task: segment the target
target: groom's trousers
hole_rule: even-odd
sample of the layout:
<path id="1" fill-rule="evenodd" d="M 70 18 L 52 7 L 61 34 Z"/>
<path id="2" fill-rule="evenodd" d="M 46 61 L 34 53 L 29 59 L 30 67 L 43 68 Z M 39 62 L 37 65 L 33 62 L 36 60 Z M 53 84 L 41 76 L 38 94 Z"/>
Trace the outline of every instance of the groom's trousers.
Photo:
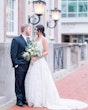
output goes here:
<path id="1" fill-rule="evenodd" d="M 28 68 L 28 65 L 20 65 L 16 68 L 15 69 L 15 91 L 17 99 L 17 101 L 22 101 L 20 102 L 26 101 L 25 92 L 25 79 Z"/>

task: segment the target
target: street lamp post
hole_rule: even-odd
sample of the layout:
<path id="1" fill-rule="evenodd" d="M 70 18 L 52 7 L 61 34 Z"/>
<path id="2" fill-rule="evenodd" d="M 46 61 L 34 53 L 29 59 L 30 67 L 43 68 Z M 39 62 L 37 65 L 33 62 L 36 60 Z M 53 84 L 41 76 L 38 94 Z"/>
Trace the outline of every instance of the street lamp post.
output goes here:
<path id="1" fill-rule="evenodd" d="M 28 16 L 28 23 L 32 23 L 30 24 L 35 25 L 39 23 L 40 21 L 40 16 L 42 16 L 44 14 L 46 2 L 42 0 L 36 0 L 38 1 L 34 1 L 32 2 L 34 7 L 34 12 L 35 14 L 31 16 Z M 60 13 L 61 11 L 55 8 L 54 10 L 51 10 L 51 13 L 52 21 L 48 21 L 47 23 L 47 27 L 51 28 L 55 28 L 55 27 L 57 24 L 57 22 L 60 18 Z M 53 26 L 50 25 L 53 24 Z"/>
<path id="2" fill-rule="evenodd" d="M 37 1 L 33 1 L 34 11 L 35 15 L 31 16 L 28 17 L 28 22 L 34 25 L 37 25 L 35 24 L 39 23 L 40 19 L 40 16 L 44 14 L 46 2 L 42 1 L 43 0 L 39 0 Z"/>
<path id="3" fill-rule="evenodd" d="M 53 11 L 52 9 L 51 12 L 52 19 L 54 22 L 53 26 L 50 26 L 51 22 L 52 21 L 48 21 L 47 23 L 47 27 L 51 28 L 55 28 L 57 24 L 57 22 L 60 18 L 60 16 L 61 10 L 58 10 L 56 7 Z"/>

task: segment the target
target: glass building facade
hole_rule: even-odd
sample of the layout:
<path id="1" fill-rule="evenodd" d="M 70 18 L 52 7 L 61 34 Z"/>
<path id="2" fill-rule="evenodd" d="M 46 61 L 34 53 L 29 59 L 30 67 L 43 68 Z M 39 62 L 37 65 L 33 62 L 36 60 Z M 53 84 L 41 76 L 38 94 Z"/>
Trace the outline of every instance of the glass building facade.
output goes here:
<path id="1" fill-rule="evenodd" d="M 88 17 L 88 0 L 62 0 L 62 17 Z"/>
<path id="2" fill-rule="evenodd" d="M 61 14 L 63 19 L 66 18 L 64 19 L 68 18 L 67 19 L 69 18 L 69 20 L 72 18 L 76 19 L 74 20 L 79 19 L 83 20 L 82 19 L 84 20 L 82 21 L 86 21 L 84 19 L 86 18 L 87 21 L 88 17 L 88 0 L 60 0 L 62 1 L 61 4 L 62 9 L 60 10 L 62 10 L 62 14 Z M 88 43 L 88 33 L 87 35 L 88 32 L 84 32 L 83 34 L 79 32 L 78 34 L 73 33 L 69 35 L 69 30 L 67 35 L 66 33 L 65 36 L 62 32 L 62 40 L 63 38 L 62 42 L 77 42 L 81 43 L 86 42 Z M 80 23 L 81 25 L 83 23 L 79 22 L 81 23 L 77 22 L 79 23 L 76 22 L 76 26 L 79 27 L 77 29 L 81 31 L 80 29 L 82 26 L 83 29 L 82 25 L 81 26 L 80 28 Z M 85 23 L 83 24 L 84 28 L 86 28 L 85 25 L 86 24 L 88 24 L 88 20 L 87 22 L 83 22 Z M 68 40 L 70 39 L 73 41 Z M 79 26 L 77 26 L 78 24 Z"/>

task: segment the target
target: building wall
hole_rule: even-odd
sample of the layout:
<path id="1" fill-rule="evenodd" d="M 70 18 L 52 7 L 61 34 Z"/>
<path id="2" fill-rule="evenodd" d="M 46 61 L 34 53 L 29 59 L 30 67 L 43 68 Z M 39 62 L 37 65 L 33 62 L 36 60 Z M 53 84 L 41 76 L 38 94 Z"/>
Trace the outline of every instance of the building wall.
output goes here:
<path id="1" fill-rule="evenodd" d="M 15 98 L 15 91 L 14 93 L 15 89 L 14 87 L 15 83 L 14 70 L 12 67 L 12 63 L 10 57 L 10 44 L 8 43 L 0 43 L 0 57 L 1 55 L 0 60 L 0 96 L 5 96 L 6 97 L 6 101 L 11 100 L 13 98 Z"/>
<path id="2" fill-rule="evenodd" d="M 3 0 L 0 4 L 0 42 L 4 42 L 4 1 L 6 0 Z"/>
<path id="3" fill-rule="evenodd" d="M 84 39 L 87 38 L 88 34 L 88 29 L 87 31 L 88 27 L 88 0 L 82 1 L 73 1 L 65 0 L 67 1 L 62 1 L 62 12 L 61 27 L 61 34 L 65 36 L 66 35 L 71 35 L 71 41 L 73 41 L 74 37 L 74 35 L 78 36 L 79 39 L 77 40 L 79 43 L 80 39 L 81 39 L 82 42 L 86 40 L 82 40 L 83 38 L 84 36 Z M 81 38 L 82 36 L 82 39 Z"/>
<path id="4" fill-rule="evenodd" d="M 26 3 L 25 5 L 25 0 L 18 0 L 18 34 L 22 33 L 21 32 L 20 29 L 22 24 L 26 23 L 25 18 L 25 7 Z"/>
<path id="5" fill-rule="evenodd" d="M 42 15 L 40 20 L 39 24 L 43 24 L 45 28 L 45 32 L 46 36 L 50 42 L 53 42 L 51 41 L 56 42 L 60 41 L 61 43 L 61 38 L 57 38 L 62 35 L 61 34 L 59 31 L 61 30 L 58 28 L 60 25 L 59 23 L 61 22 L 58 22 L 56 27 L 51 29 L 51 27 L 50 29 L 47 25 L 47 22 L 50 22 L 52 19 L 50 15 L 51 15 L 51 10 L 55 8 L 59 9 L 60 7 L 59 2 L 62 0 L 50 0 L 48 1 L 48 0 L 44 2 L 46 2 L 45 11 L 44 15 Z M 29 12 L 31 17 L 32 14 L 33 15 L 33 4 L 31 3 L 29 5 L 31 8 Z M 34 27 L 36 26 L 32 25 L 32 29 L 34 29 Z M 31 2 L 33 0 L 31 0 L 29 1 Z M 32 34 L 34 37 L 33 33 Z M 32 13 L 31 12 L 32 10 Z"/>
<path id="6" fill-rule="evenodd" d="M 6 0 L 4 0 L 0 5 L 1 8 L 0 12 L 3 14 L 0 14 L 1 18 L 0 16 L 0 22 L 1 20 L 0 25 L 0 29 L 1 27 L 0 31 L 1 29 L 0 34 L 1 38 L 0 36 L 0 42 L 11 42 L 12 38 L 18 34 L 20 34 L 20 28 L 22 24 L 27 23 L 28 23 L 28 14 L 30 14 L 31 16 L 32 12 L 30 11 L 34 11 L 31 9 L 34 7 L 31 7 L 27 9 L 28 1 L 26 0 L 18 0 L 18 10 L 15 11 L 18 11 L 18 17 L 17 24 L 19 24 L 15 26 L 19 29 L 18 30 L 17 34 L 11 35 L 7 35 L 6 32 Z M 46 30 L 45 29 L 48 38 L 51 39 L 56 39 L 57 42 L 58 36 L 58 25 L 55 29 L 51 29 L 47 27 L 47 21 L 51 20 L 49 18 L 51 8 L 52 9 L 54 9 L 54 7 L 60 8 L 58 6 L 58 0 L 50 0 L 52 1 L 47 1 L 46 3 L 46 7 L 44 16 L 40 18 L 42 19 L 41 20 L 40 24 L 41 23 L 45 26 Z M 31 3 L 30 3 L 31 5 L 33 4 Z"/>
<path id="7" fill-rule="evenodd" d="M 86 18 L 66 18 L 68 19 L 64 18 L 66 19 L 62 19 L 61 23 L 62 22 L 61 30 L 62 34 L 88 34 L 88 19 Z"/>
<path id="8" fill-rule="evenodd" d="M 0 11 L 1 15 L 0 13 L 0 57 L 1 55 L 0 60 L 0 96 L 5 96 L 5 98 L 6 100 L 4 101 L 8 101 L 15 98 L 15 91 L 14 93 L 15 89 L 14 87 L 15 83 L 14 70 L 12 67 L 12 63 L 10 57 L 10 49 L 11 41 L 14 36 L 13 35 L 11 36 L 12 35 L 8 36 L 6 33 L 6 26 L 5 28 L 6 24 L 6 0 L 3 0 L 0 4 L 0 9 L 1 7 Z M 27 0 L 18 0 L 18 11 L 17 9 L 18 13 L 18 25 L 16 25 L 18 29 L 18 34 L 20 34 L 20 28 L 23 23 L 26 23 L 24 13 L 25 15 L 25 1 Z"/>
<path id="9" fill-rule="evenodd" d="M 61 37 L 61 15 L 60 13 L 60 18 L 58 22 L 58 31 L 57 29 L 58 33 L 58 43 L 61 43 L 62 42 Z M 58 9 L 61 10 L 61 0 L 58 0 Z"/>
<path id="10" fill-rule="evenodd" d="M 28 0 L 18 0 L 18 3 L 16 4 L 15 5 L 19 8 L 15 11 L 19 13 L 16 15 L 19 15 L 15 17 L 17 17 L 16 25 L 18 32 L 13 35 L 10 34 L 10 35 L 6 33 L 6 15 L 7 17 L 6 13 L 7 9 L 6 11 L 7 5 L 7 0 L 3 0 L 0 4 L 0 9 L 1 7 L 0 14 L 1 12 L 0 17 L 0 31 L 1 29 L 0 34 L 0 43 L 2 42 L 6 43 L 4 42 L 8 43 L 8 42 L 10 43 L 13 37 L 18 35 L 19 33 L 20 35 L 20 28 L 22 24 L 27 23 L 28 23 L 28 15 L 32 15 L 33 13 L 33 5 L 31 2 L 28 6 Z M 51 42 L 52 39 L 58 41 L 58 35 L 59 37 L 60 33 L 59 34 L 60 30 L 58 27 L 61 25 L 56 25 L 58 26 L 54 29 L 51 29 L 47 27 L 47 21 L 51 20 L 50 19 L 50 10 L 55 8 L 55 7 L 59 8 L 59 1 L 61 0 L 57 1 L 59 0 L 53 0 L 49 1 L 46 1 L 45 13 L 41 18 L 41 19 L 40 23 L 44 25 L 45 26 L 45 30 L 46 36 Z M 32 29 L 34 29 L 33 25 L 32 24 Z M 57 30 L 59 29 L 59 31 Z M 32 0 L 31 1 L 32 3 Z"/>
<path id="11" fill-rule="evenodd" d="M 13 34 L 15 35 L 11 34 L 7 34 L 6 29 L 6 24 L 7 10 L 7 0 L 3 0 L 0 4 L 0 43 L 5 43 L 9 42 L 10 43 L 13 37 L 19 35 L 20 33 L 20 28 L 22 24 L 26 23 L 27 20 L 26 19 L 25 12 L 26 14 L 26 4 L 27 0 L 17 0 L 17 2 L 15 2 L 15 5 L 18 7 L 16 11 L 15 9 L 16 13 L 15 11 L 16 14 L 13 15 L 17 18 L 16 23 L 15 22 L 17 32 L 15 33 Z"/>

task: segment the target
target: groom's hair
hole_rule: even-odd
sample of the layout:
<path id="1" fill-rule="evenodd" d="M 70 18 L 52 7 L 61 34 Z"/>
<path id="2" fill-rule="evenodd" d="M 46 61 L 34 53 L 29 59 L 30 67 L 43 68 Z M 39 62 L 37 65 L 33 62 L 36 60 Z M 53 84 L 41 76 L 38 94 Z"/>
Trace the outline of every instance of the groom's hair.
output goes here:
<path id="1" fill-rule="evenodd" d="M 26 27 L 30 27 L 30 25 L 28 24 L 23 24 L 21 27 L 21 32 L 25 32 L 24 31 Z"/>

